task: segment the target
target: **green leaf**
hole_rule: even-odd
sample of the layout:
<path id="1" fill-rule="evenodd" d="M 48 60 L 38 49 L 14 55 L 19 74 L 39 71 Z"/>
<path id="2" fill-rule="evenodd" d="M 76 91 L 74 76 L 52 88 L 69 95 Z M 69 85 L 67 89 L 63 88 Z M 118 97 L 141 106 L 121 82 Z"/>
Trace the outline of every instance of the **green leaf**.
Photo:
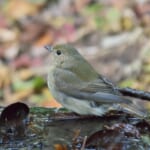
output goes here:
<path id="1" fill-rule="evenodd" d="M 17 91 L 21 91 L 31 89 L 33 89 L 33 84 L 32 80 L 27 81 L 23 81 L 19 79 L 15 79 L 15 80 L 12 85 L 13 90 Z"/>
<path id="2" fill-rule="evenodd" d="M 97 4 L 94 4 L 90 5 L 86 7 L 85 6 L 85 11 L 88 13 L 94 13 L 94 14 L 98 12 L 102 11 L 103 7 L 104 9 L 103 5 Z"/>
<path id="3" fill-rule="evenodd" d="M 95 16 L 95 22 L 98 28 L 99 27 L 100 28 L 105 26 L 106 25 L 106 21 L 105 18 L 97 16 L 96 18 Z"/>
<path id="4" fill-rule="evenodd" d="M 119 20 L 121 16 L 121 14 L 119 10 L 115 8 L 110 8 L 107 13 L 107 17 L 106 15 L 108 22 L 114 22 L 119 21 Z"/>
<path id="5" fill-rule="evenodd" d="M 122 81 L 119 85 L 122 87 L 131 87 L 135 84 L 136 80 L 134 79 L 129 79 Z"/>
<path id="6" fill-rule="evenodd" d="M 34 90 L 35 89 L 37 91 L 42 90 L 40 89 L 44 87 L 45 84 L 46 86 L 46 81 L 41 77 L 37 77 L 33 79 Z"/>

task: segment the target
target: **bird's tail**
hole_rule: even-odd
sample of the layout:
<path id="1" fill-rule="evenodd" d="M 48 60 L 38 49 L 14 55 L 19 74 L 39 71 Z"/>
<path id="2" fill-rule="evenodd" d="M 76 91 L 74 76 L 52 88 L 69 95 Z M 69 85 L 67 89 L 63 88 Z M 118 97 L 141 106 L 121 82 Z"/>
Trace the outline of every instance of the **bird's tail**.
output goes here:
<path id="1" fill-rule="evenodd" d="M 126 112 L 130 114 L 133 114 L 139 117 L 142 117 L 143 118 L 147 116 L 147 111 L 144 107 L 142 103 L 137 100 L 134 102 L 133 100 L 132 103 L 128 104 L 122 103 L 124 104 L 119 104 L 115 107 L 118 107 L 117 110 L 119 109 L 121 111 Z"/>

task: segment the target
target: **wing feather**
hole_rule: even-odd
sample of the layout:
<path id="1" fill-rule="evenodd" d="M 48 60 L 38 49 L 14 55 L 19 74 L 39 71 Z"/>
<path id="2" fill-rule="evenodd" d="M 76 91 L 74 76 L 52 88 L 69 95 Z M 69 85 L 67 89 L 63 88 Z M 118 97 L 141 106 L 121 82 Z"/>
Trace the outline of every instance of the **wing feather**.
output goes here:
<path id="1" fill-rule="evenodd" d="M 99 77 L 95 80 L 88 82 L 84 82 L 78 78 L 77 79 L 76 75 L 71 72 L 67 70 L 65 72 L 63 69 L 63 74 L 58 78 L 56 78 L 55 83 L 56 86 L 58 91 L 62 92 L 63 94 L 68 95 L 75 98 L 82 100 L 94 101 L 100 103 L 131 103 L 131 101 L 125 98 L 118 94 L 114 87 L 113 88 L 112 84 L 106 83 L 103 79 Z M 61 74 L 61 70 L 57 71 L 57 73 Z"/>

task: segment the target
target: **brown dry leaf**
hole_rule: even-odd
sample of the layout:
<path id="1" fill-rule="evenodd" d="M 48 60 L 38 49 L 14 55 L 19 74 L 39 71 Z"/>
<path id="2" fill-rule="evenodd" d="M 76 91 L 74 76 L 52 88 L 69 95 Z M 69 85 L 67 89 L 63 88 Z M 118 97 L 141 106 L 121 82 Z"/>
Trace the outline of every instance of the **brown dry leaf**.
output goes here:
<path id="1" fill-rule="evenodd" d="M 21 80 L 26 80 L 30 78 L 34 75 L 34 72 L 30 69 L 20 69 L 22 70 L 18 71 L 18 75 Z"/>
<path id="2" fill-rule="evenodd" d="M 109 0 L 110 3 L 115 7 L 121 10 L 123 10 L 127 3 L 127 1 L 125 0 L 119 0 L 121 1 L 115 0 Z"/>
<path id="3" fill-rule="evenodd" d="M 77 12 L 79 12 L 83 9 L 85 9 L 83 8 L 87 6 L 85 5 L 87 5 L 92 1 L 90 0 L 81 0 L 83 1 L 79 0 L 75 0 L 77 1 L 74 1 L 71 8 L 72 10 L 69 11 L 73 11 L 73 10 Z"/>
<path id="4" fill-rule="evenodd" d="M 122 150 L 125 146 L 127 147 L 131 146 L 132 142 L 133 142 L 132 140 L 128 140 L 129 138 L 134 139 L 132 138 L 139 139 L 140 139 L 140 133 L 138 129 L 134 126 L 129 124 L 121 123 L 117 123 L 109 127 L 106 127 L 102 130 L 98 131 L 94 133 L 90 136 L 88 138 L 86 144 L 86 146 L 91 146 L 89 145 L 95 146 L 96 149 L 101 148 L 101 149 L 114 150 Z M 131 149 L 130 147 L 129 149 Z"/>
<path id="5" fill-rule="evenodd" d="M 59 144 L 55 144 L 54 146 L 55 150 L 68 150 L 68 149 L 66 145 Z"/>
<path id="6" fill-rule="evenodd" d="M 4 108 L 2 112 L 1 111 L 0 120 L 1 121 L 3 125 L 8 126 L 6 125 L 10 126 L 14 126 L 14 128 L 18 129 L 15 127 L 22 125 L 20 126 L 24 125 L 25 122 L 22 120 L 26 119 L 29 113 L 29 108 L 26 104 L 19 102 L 15 103 L 13 103 Z"/>
<path id="7" fill-rule="evenodd" d="M 27 42 L 31 43 L 36 40 L 41 36 L 43 35 L 45 30 L 47 29 L 47 25 L 46 25 L 42 22 L 39 21 L 35 19 L 31 19 L 29 20 L 25 21 L 27 22 L 23 22 L 21 23 L 23 32 L 22 33 L 20 38 L 21 42 L 25 43 Z"/>
<path id="8" fill-rule="evenodd" d="M 81 131 L 80 129 L 77 129 L 74 131 L 74 135 L 72 141 L 72 149 L 76 149 L 77 145 L 82 145 L 83 141 L 83 137 L 82 139 L 80 135 Z"/>
<path id="9" fill-rule="evenodd" d="M 75 140 L 80 136 L 81 130 L 79 129 L 74 131 L 74 135 L 73 140 Z"/>
<path id="10" fill-rule="evenodd" d="M 53 43 L 54 39 L 53 33 L 51 32 L 47 32 L 49 33 L 46 33 L 38 39 L 35 43 L 36 46 L 41 46 L 45 45 L 49 43 Z"/>
<path id="11" fill-rule="evenodd" d="M 8 103 L 12 103 L 23 100 L 24 99 L 31 95 L 33 93 L 33 89 L 30 89 L 21 91 L 8 95 L 7 94 L 6 101 Z"/>
<path id="12" fill-rule="evenodd" d="M 11 74 L 9 68 L 6 66 L 0 66 L 0 88 L 5 87 L 9 85 L 11 81 Z"/>
<path id="13" fill-rule="evenodd" d="M 14 68 L 18 68 L 17 69 L 19 68 L 32 66 L 31 65 L 32 61 L 31 57 L 27 54 L 22 54 L 21 56 L 17 57 L 16 58 L 14 61 L 13 60 L 11 64 Z"/>
<path id="14" fill-rule="evenodd" d="M 58 44 L 59 42 L 62 43 L 69 42 L 73 42 L 77 41 L 86 35 L 95 31 L 96 29 L 96 25 L 89 19 L 86 24 L 87 24 L 87 26 L 81 27 L 70 35 L 69 34 L 68 32 L 68 38 L 65 33 L 64 36 L 60 36 L 57 40 Z"/>
<path id="15" fill-rule="evenodd" d="M 37 10 L 37 6 L 32 3 L 28 2 L 30 1 L 22 0 L 11 0 L 13 1 L 9 1 L 4 5 L 7 5 L 3 7 L 3 10 L 6 15 L 10 17 L 8 18 L 18 19 L 24 16 L 34 14 Z"/>

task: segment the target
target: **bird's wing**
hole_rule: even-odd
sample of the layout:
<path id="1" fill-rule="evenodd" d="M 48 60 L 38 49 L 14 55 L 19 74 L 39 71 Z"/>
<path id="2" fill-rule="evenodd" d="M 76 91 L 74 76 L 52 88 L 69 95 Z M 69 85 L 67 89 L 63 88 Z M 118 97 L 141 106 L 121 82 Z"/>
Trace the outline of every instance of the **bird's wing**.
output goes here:
<path id="1" fill-rule="evenodd" d="M 116 90 L 115 84 L 114 86 L 112 83 L 102 76 L 99 75 L 96 79 L 91 82 L 87 82 L 87 84 L 80 90 L 87 92 L 96 93 L 100 91 L 105 93 L 109 93 L 117 95 L 121 94 Z"/>
<path id="2" fill-rule="evenodd" d="M 55 84 L 58 91 L 61 92 L 66 95 L 82 100 L 94 101 L 98 103 L 131 103 L 131 101 L 122 97 L 121 95 L 117 94 L 117 93 L 111 84 L 111 83 L 105 81 L 101 76 L 94 81 L 90 82 L 84 82 L 79 79 L 73 74 L 71 72 L 67 72 L 66 76 L 64 70 L 62 75 L 57 78 L 56 76 Z M 58 75 L 59 74 L 55 75 L 58 76 Z M 60 71 L 59 73 L 61 73 Z"/>

